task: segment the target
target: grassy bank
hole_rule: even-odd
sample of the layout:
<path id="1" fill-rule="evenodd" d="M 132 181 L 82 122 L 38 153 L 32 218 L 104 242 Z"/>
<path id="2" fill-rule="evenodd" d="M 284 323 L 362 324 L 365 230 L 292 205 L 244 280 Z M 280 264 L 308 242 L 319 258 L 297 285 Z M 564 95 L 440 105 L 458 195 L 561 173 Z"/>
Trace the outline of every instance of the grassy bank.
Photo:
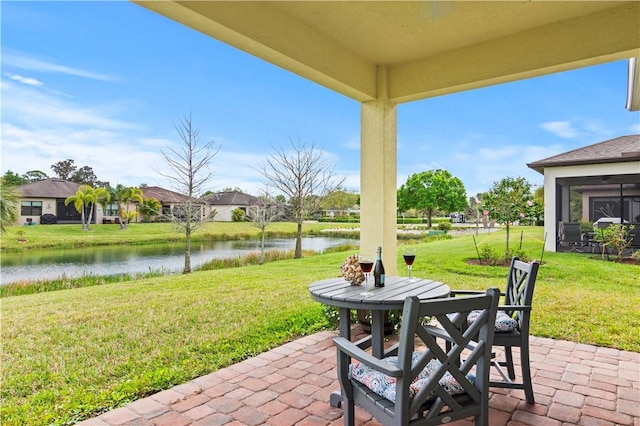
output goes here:
<path id="1" fill-rule="evenodd" d="M 130 244 L 147 244 L 177 241 L 184 241 L 184 235 L 169 223 L 132 223 L 128 228 L 123 230 L 117 225 L 92 225 L 89 231 L 82 231 L 80 225 L 41 225 L 26 227 L 10 227 L 7 234 L 2 235 L 0 242 L 0 250 L 5 251 L 18 251 L 39 248 L 68 248 L 88 246 Z M 242 239 L 257 238 L 260 234 L 259 229 L 246 222 L 210 222 L 205 224 L 192 235 L 192 241 L 224 241 L 232 239 Z M 267 229 L 267 237 L 280 237 L 293 236 L 296 231 L 296 224 L 289 222 L 274 222 Z M 303 230 L 304 235 L 312 235 L 317 234 L 328 228 L 352 228 L 353 224 L 304 223 Z"/>
<path id="2" fill-rule="evenodd" d="M 311 300 L 306 289 L 311 281 L 339 275 L 339 267 L 347 253 L 342 252 L 274 262 L 265 265 L 197 272 L 189 275 L 159 276 L 136 281 L 2 298 L 2 358 L 1 421 L 3 425 L 42 424 L 69 424 L 212 371 L 281 344 L 297 336 L 314 332 L 327 326 L 321 305 Z M 545 253 L 535 291 L 532 334 L 640 352 L 640 287 L 638 266 L 611 263 L 572 253 Z M 414 274 L 447 282 L 453 288 L 484 288 L 505 285 L 506 268 L 467 265 L 466 260 L 476 254 L 471 235 L 418 244 Z M 525 228 L 522 248 L 532 257 L 539 258 L 542 244 L 542 229 Z M 479 236 L 480 244 L 487 243 L 499 250 L 504 247 L 504 233 Z M 400 275 L 406 271 L 400 255 L 395 259 L 385 259 L 386 264 L 396 261 Z"/>

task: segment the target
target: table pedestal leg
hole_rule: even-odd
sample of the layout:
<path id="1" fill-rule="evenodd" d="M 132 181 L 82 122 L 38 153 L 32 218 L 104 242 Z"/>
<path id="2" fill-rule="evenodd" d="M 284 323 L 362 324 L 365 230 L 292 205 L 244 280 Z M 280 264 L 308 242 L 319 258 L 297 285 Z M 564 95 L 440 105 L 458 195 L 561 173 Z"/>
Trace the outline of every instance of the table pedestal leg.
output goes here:
<path id="1" fill-rule="evenodd" d="M 373 310 L 371 313 L 371 332 L 372 354 L 375 358 L 381 359 L 384 354 L 384 310 Z"/>

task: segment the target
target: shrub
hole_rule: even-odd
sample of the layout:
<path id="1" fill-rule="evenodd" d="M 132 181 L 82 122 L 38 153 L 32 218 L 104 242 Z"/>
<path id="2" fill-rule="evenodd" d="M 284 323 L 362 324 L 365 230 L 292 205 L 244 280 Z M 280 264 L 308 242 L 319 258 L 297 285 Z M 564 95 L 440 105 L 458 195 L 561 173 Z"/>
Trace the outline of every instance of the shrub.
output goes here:
<path id="1" fill-rule="evenodd" d="M 500 257 L 500 256 L 490 245 L 486 244 L 483 244 L 478 247 L 478 252 L 480 259 L 480 260 L 489 261 L 497 261 Z"/>
<path id="2" fill-rule="evenodd" d="M 616 258 L 621 258 L 625 250 L 631 246 L 633 235 L 630 231 L 635 229 L 635 225 L 631 225 L 627 228 L 624 224 L 613 224 L 601 230 L 600 235 L 602 242 L 602 257 L 604 258 L 606 254 L 610 251 L 618 257 Z"/>
<path id="3" fill-rule="evenodd" d="M 505 258 L 510 259 L 515 256 L 519 258 L 521 261 L 525 262 L 529 262 L 529 256 L 522 250 L 518 250 L 508 253 L 507 257 Z"/>
<path id="4" fill-rule="evenodd" d="M 438 223 L 437 228 L 439 230 L 445 231 L 445 233 L 452 229 L 452 224 L 449 222 L 443 222 L 445 221 Z"/>
<path id="5" fill-rule="evenodd" d="M 592 232 L 593 230 L 593 225 L 591 222 L 585 221 L 581 221 L 579 222 L 580 226 L 580 230 L 583 232 Z"/>
<path id="6" fill-rule="evenodd" d="M 235 222 L 240 222 L 244 221 L 246 215 L 244 211 L 240 208 L 237 208 L 232 211 L 232 220 Z"/>

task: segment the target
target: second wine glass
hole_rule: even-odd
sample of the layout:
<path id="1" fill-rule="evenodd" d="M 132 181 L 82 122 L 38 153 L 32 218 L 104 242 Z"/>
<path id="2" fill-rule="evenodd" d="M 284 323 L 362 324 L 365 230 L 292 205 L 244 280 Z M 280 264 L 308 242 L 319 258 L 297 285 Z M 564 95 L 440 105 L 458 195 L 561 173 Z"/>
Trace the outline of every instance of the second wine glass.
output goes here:
<path id="1" fill-rule="evenodd" d="M 358 261 L 361 269 L 364 274 L 365 280 L 365 290 L 360 295 L 368 295 L 368 278 L 371 271 L 373 267 L 374 262 L 373 261 L 373 257 L 368 255 L 358 255 Z"/>
<path id="2" fill-rule="evenodd" d="M 415 249 L 409 248 L 404 248 L 403 251 L 403 256 L 405 263 L 407 266 L 409 278 L 409 282 L 411 282 L 415 281 L 412 277 L 412 266 L 414 262 L 416 256 Z"/>

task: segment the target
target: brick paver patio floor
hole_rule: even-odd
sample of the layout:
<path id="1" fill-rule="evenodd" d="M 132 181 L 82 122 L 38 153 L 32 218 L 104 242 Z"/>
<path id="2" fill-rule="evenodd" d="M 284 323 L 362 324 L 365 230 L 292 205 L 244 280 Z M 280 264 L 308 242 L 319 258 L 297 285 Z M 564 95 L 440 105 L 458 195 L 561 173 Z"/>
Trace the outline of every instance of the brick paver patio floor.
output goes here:
<path id="1" fill-rule="evenodd" d="M 291 342 L 239 363 L 150 396 L 83 422 L 81 426 L 146 425 L 170 426 L 197 425 L 343 425 L 342 409 L 332 407 L 328 404 L 330 392 L 339 389 L 336 373 L 336 351 L 332 342 L 335 332 L 322 332 Z M 492 426 L 545 425 L 627 425 L 640 426 L 640 354 L 551 339 L 531 337 L 531 355 L 536 404 L 528 405 L 524 400 L 524 393 L 519 390 L 493 389 L 490 398 L 490 422 Z M 356 424 L 370 426 L 379 425 L 377 421 L 357 407 Z M 450 424 L 467 425 L 473 424 L 470 419 Z"/>

